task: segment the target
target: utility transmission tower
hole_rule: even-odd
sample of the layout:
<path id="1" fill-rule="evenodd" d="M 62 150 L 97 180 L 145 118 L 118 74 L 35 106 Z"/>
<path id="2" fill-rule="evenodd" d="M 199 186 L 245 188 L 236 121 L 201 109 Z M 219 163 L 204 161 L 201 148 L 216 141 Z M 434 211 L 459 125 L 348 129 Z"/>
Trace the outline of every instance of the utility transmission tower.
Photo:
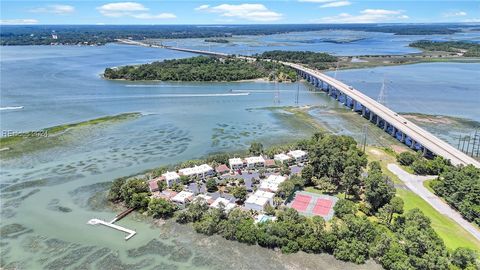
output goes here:
<path id="1" fill-rule="evenodd" d="M 381 88 L 379 95 L 377 99 L 377 103 L 378 102 L 383 105 L 386 105 L 386 90 L 385 83 L 385 79 L 384 77 Z"/>
<path id="2" fill-rule="evenodd" d="M 365 124 L 363 126 L 363 143 L 362 141 L 363 149 L 363 153 L 365 153 L 366 146 L 367 140 L 367 136 L 368 126 L 369 125 Z"/>
<path id="3" fill-rule="evenodd" d="M 339 63 L 337 60 L 336 67 L 334 75 L 335 80 L 337 77 L 337 72 L 339 67 Z"/>
<path id="4" fill-rule="evenodd" d="M 297 79 L 297 88 L 295 98 L 295 104 L 298 105 L 299 101 L 299 97 L 300 83 L 298 73 L 296 77 Z"/>
<path id="5" fill-rule="evenodd" d="M 275 71 L 275 77 L 274 75 L 275 80 L 275 84 L 274 99 L 274 104 L 279 104 L 280 102 L 280 94 L 278 86 L 278 79 L 277 74 L 275 69 L 274 73 Z"/>
<path id="6" fill-rule="evenodd" d="M 477 142 L 478 143 L 477 139 L 478 135 L 477 136 L 478 130 L 475 130 L 475 135 L 474 133 L 472 148 L 471 152 L 471 156 L 474 157 L 474 153 Z M 468 155 L 468 152 L 467 153 Z"/>

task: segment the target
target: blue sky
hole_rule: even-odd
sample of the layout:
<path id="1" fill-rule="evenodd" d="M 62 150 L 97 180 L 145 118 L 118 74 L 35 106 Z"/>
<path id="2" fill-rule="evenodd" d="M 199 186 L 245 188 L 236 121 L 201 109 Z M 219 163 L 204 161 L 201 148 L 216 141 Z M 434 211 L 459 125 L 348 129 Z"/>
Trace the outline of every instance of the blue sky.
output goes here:
<path id="1" fill-rule="evenodd" d="M 419 1 L 403 0 L 399 1 L 385 0 L 381 1 L 369 0 L 319 0 L 221 1 L 152 0 L 142 1 L 129 0 L 125 1 L 96 1 L 88 0 L 66 1 L 52 1 L 38 0 L 34 1 L 14 0 L 1 0 L 1 24 L 8 24 L 247 24 L 270 23 L 416 23 L 443 22 L 480 22 L 480 0 L 472 1 L 439 1 L 427 0 Z"/>

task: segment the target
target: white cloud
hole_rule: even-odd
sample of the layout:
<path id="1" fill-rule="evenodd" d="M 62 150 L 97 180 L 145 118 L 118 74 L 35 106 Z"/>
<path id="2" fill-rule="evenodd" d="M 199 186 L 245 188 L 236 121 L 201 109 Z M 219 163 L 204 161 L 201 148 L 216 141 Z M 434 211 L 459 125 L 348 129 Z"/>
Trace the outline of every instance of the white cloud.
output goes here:
<path id="1" fill-rule="evenodd" d="M 471 18 L 473 19 L 468 19 L 462 20 L 462 22 L 469 23 L 480 23 L 480 18 Z"/>
<path id="2" fill-rule="evenodd" d="M 2 19 L 1 21 L 0 19 L 0 24 L 3 25 L 12 25 L 29 24 L 37 24 L 38 22 L 38 20 L 34 19 Z"/>
<path id="3" fill-rule="evenodd" d="M 374 9 L 366 9 L 361 11 L 359 15 L 352 15 L 348 13 L 341 13 L 335 16 L 324 17 L 314 21 L 314 22 L 325 23 L 369 23 L 388 22 L 392 22 L 409 19 L 409 17 L 401 10 L 396 10 Z"/>
<path id="4" fill-rule="evenodd" d="M 449 12 L 443 13 L 443 17 L 455 17 L 466 16 L 467 14 L 466 12 L 462 11 L 452 11 L 454 12 Z"/>
<path id="5" fill-rule="evenodd" d="M 111 3 L 103 5 L 99 7 L 97 7 L 97 10 L 103 15 L 109 17 L 118 17 L 127 16 L 131 14 L 136 11 L 148 11 L 148 8 L 147 8 L 143 5 L 139 3 L 133 2 L 119 2 L 115 3 Z"/>
<path id="6" fill-rule="evenodd" d="M 399 10 L 394 10 L 376 9 L 366 9 L 362 11 L 359 13 L 370 15 L 391 15 L 400 14 L 403 12 Z"/>
<path id="7" fill-rule="evenodd" d="M 216 6 L 202 5 L 196 8 L 196 10 L 220 14 L 220 16 L 224 17 L 228 19 L 239 19 L 251 21 L 261 22 L 265 22 L 276 21 L 281 19 L 283 15 L 279 13 L 270 10 L 262 4 L 249 4 L 240 4 L 236 5 L 228 4 L 223 4 Z"/>
<path id="8" fill-rule="evenodd" d="M 319 7 L 323 8 L 338 7 L 348 6 L 351 5 L 351 2 L 347 1 L 338 1 L 334 2 L 331 2 L 324 4 Z"/>
<path id="9" fill-rule="evenodd" d="M 35 8 L 28 11 L 38 13 L 44 13 L 63 14 L 67 14 L 72 13 L 75 11 L 75 7 L 68 5 L 47 5 L 49 6 Z"/>
<path id="10" fill-rule="evenodd" d="M 117 2 L 113 3 L 110 3 L 97 7 L 97 10 L 103 15 L 109 17 L 130 17 L 138 19 L 146 19 L 150 20 L 155 19 L 172 19 L 176 18 L 176 15 L 171 13 L 166 13 L 152 14 L 148 12 L 150 8 L 145 7 L 143 4 L 135 2 Z"/>
<path id="11" fill-rule="evenodd" d="M 335 0 L 298 0 L 298 2 L 316 3 L 325 3 L 337 1 Z"/>
<path id="12" fill-rule="evenodd" d="M 171 13 L 163 13 L 155 14 L 145 13 L 141 13 L 139 14 L 132 14 L 131 16 L 138 19 L 172 19 L 176 18 L 176 15 Z"/>
<path id="13" fill-rule="evenodd" d="M 196 8 L 194 9 L 198 11 L 209 9 L 207 8 L 211 7 L 208 5 L 202 5 Z"/>

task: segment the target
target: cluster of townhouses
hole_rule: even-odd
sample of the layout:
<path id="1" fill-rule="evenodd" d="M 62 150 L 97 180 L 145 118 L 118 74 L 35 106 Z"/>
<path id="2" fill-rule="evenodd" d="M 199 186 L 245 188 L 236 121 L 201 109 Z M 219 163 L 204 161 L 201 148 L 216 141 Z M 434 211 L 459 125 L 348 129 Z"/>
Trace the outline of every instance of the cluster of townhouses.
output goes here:
<path id="1" fill-rule="evenodd" d="M 274 206 L 274 198 L 279 189 L 280 184 L 288 179 L 288 176 L 280 175 L 274 168 L 285 164 L 297 168 L 296 172 L 299 173 L 301 168 L 308 159 L 307 151 L 299 150 L 295 150 L 285 153 L 275 155 L 273 159 L 269 159 L 262 156 L 254 156 L 243 158 L 229 158 L 228 165 L 221 164 L 214 168 L 207 164 L 179 169 L 177 172 L 173 171 L 167 171 L 157 178 L 153 179 L 148 182 L 152 196 L 166 199 L 182 207 L 195 200 L 201 200 L 206 202 L 211 207 L 216 208 L 223 207 L 227 212 L 236 207 L 240 207 L 246 210 L 251 210 L 262 212 L 267 205 Z M 259 182 L 249 193 L 243 205 L 237 204 L 235 198 L 230 194 L 217 192 L 209 193 L 205 190 L 192 189 L 187 184 L 181 192 L 176 192 L 170 189 L 173 185 L 181 183 L 181 176 L 197 180 L 196 182 L 204 183 L 209 179 L 214 177 L 218 180 L 226 179 L 235 177 L 239 178 L 243 177 L 250 181 L 254 178 L 258 178 Z M 271 168 L 264 176 L 261 180 L 258 171 L 263 168 Z M 165 181 L 167 189 L 159 191 L 158 181 Z M 261 220 L 270 218 L 262 215 Z"/>

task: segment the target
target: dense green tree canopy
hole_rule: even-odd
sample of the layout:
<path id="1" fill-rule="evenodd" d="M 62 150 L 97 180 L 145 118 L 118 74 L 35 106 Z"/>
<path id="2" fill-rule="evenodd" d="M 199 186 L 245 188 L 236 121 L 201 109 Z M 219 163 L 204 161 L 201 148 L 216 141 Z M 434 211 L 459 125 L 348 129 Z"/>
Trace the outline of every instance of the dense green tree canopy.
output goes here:
<path id="1" fill-rule="evenodd" d="M 439 51 L 459 53 L 464 53 L 464 56 L 471 57 L 476 57 L 480 56 L 480 44 L 472 42 L 464 41 L 437 41 L 419 40 L 408 45 L 412 47 L 420 48 L 431 51 Z"/>
<path id="2" fill-rule="evenodd" d="M 276 63 L 264 61 L 251 61 L 235 58 L 221 58 L 205 56 L 198 56 L 189 58 L 169 60 L 134 66 L 126 66 L 105 69 L 103 76 L 108 79 L 143 80 L 178 81 L 233 81 L 263 78 L 267 78 L 278 81 L 296 81 L 296 72 L 290 68 Z"/>
<path id="3" fill-rule="evenodd" d="M 336 65 L 333 63 L 338 61 L 337 57 L 331 55 L 326 53 L 313 52 L 309 51 L 286 51 L 276 50 L 274 51 L 268 51 L 261 54 L 257 55 L 257 57 L 265 59 L 269 59 L 278 61 L 289 62 L 304 64 L 316 69 L 327 69 Z"/>
<path id="4" fill-rule="evenodd" d="M 438 179 L 431 184 L 436 194 L 443 197 L 448 203 L 458 210 L 466 219 L 479 225 L 480 225 L 480 169 L 476 168 L 472 165 L 464 167 L 456 167 L 458 168 L 451 167 L 446 171 L 440 175 Z"/>
<path id="5" fill-rule="evenodd" d="M 148 210 L 149 214 L 153 216 L 155 218 L 163 218 L 171 216 L 175 211 L 178 208 L 174 204 L 164 199 L 160 198 L 152 198 L 148 204 Z"/>

